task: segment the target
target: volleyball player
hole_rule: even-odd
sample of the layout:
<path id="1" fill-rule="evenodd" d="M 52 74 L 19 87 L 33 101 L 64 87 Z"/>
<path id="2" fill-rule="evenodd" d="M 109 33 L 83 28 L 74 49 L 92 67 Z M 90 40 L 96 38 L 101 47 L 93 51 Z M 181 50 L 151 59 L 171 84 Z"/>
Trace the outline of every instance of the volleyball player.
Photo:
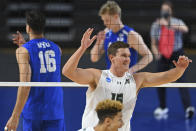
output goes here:
<path id="1" fill-rule="evenodd" d="M 26 31 L 28 35 L 30 40 L 24 44 L 16 41 L 15 40 L 16 44 L 20 45 L 16 52 L 16 56 L 19 68 L 20 82 L 61 82 L 61 74 L 60 70 L 61 66 L 61 52 L 59 47 L 54 43 L 44 38 L 44 34 L 45 18 L 41 12 L 37 11 L 31 11 L 26 13 Z M 63 98 L 63 92 L 62 87 L 52 87 L 54 88 L 46 87 L 31 87 L 33 88 L 27 86 L 23 87 L 20 86 L 18 89 L 17 100 L 13 112 L 6 125 L 5 130 L 12 131 L 16 131 L 20 115 L 22 114 L 23 120 L 23 130 L 26 131 L 65 131 L 64 119 Z M 18 31 L 18 36 L 21 35 Z"/>
<path id="2" fill-rule="evenodd" d="M 93 127 L 98 124 L 98 120 L 99 120 L 95 111 L 96 105 L 101 101 L 105 99 L 109 99 L 116 100 L 122 102 L 124 107 L 122 111 L 124 125 L 118 131 L 130 131 L 130 121 L 135 105 L 138 93 L 141 88 L 146 87 L 150 87 L 163 84 L 174 81 L 181 77 L 191 61 L 191 60 L 184 56 L 180 56 L 177 62 L 173 61 L 176 67 L 168 71 L 158 73 L 154 73 L 142 72 L 133 74 L 129 73 L 130 56 L 131 54 L 129 50 L 129 45 L 122 42 L 115 42 L 109 46 L 108 51 L 108 56 L 111 62 L 111 66 L 109 70 L 102 70 L 91 68 L 83 69 L 78 67 L 79 60 L 80 60 L 84 53 L 87 49 L 93 42 L 96 38 L 96 36 L 90 37 L 94 29 L 88 29 L 84 34 L 81 41 L 81 45 L 78 49 L 70 58 L 64 66 L 62 71 L 63 75 L 64 75 L 73 81 L 82 84 L 88 84 L 89 86 L 86 95 L 86 105 L 82 120 L 82 128 Z"/>
<path id="3" fill-rule="evenodd" d="M 107 100 L 102 101 L 98 103 L 95 110 L 97 114 L 99 120 L 98 124 L 94 127 L 90 127 L 78 130 L 81 131 L 118 131 L 118 127 L 119 128 L 123 126 L 122 115 L 122 111 L 123 105 L 118 101 L 111 100 L 107 99 Z"/>
<path id="4" fill-rule="evenodd" d="M 121 19 L 121 9 L 118 4 L 114 1 L 107 1 L 101 8 L 99 11 L 99 17 L 100 15 L 103 22 L 106 27 L 106 30 L 98 33 L 96 44 L 94 46 L 91 51 L 91 61 L 93 62 L 97 62 L 105 51 L 107 69 L 109 69 L 111 65 L 110 61 L 107 55 L 107 50 L 110 45 L 114 42 L 118 41 L 122 41 L 127 44 L 129 45 L 131 54 L 130 58 L 132 62 L 130 64 L 130 72 L 136 72 L 142 69 L 148 65 L 153 59 L 151 51 L 148 48 L 144 42 L 143 39 L 139 33 L 138 33 L 132 28 L 126 25 L 124 25 Z M 142 56 L 140 60 L 140 61 L 137 62 L 138 56 L 137 52 L 138 53 Z"/>

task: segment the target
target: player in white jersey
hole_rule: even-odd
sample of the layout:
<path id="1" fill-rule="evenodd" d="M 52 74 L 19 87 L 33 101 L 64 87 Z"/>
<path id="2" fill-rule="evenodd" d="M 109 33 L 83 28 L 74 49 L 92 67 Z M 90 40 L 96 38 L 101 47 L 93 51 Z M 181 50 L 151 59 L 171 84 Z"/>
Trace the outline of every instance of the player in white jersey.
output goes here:
<path id="1" fill-rule="evenodd" d="M 123 126 L 122 115 L 122 113 L 123 105 L 118 101 L 106 99 L 98 103 L 95 110 L 97 115 L 99 119 L 99 120 L 98 124 L 94 127 L 90 127 L 81 129 L 78 131 L 117 131 L 118 129 L 119 128 Z"/>
<path id="2" fill-rule="evenodd" d="M 77 131 L 95 131 L 93 127 L 87 127 L 89 128 L 84 128 Z"/>
<path id="3" fill-rule="evenodd" d="M 98 119 L 96 115 L 96 112 L 92 109 L 95 109 L 97 103 L 102 100 L 107 99 L 117 100 L 123 103 L 124 105 L 123 114 L 124 128 L 130 128 L 130 126 L 129 122 L 131 118 L 136 101 L 137 96 L 136 91 L 137 91 L 136 88 L 135 82 L 133 77 L 130 73 L 126 72 L 124 76 L 120 77 L 116 77 L 116 76 L 112 74 L 110 70 L 103 70 L 101 75 L 100 79 L 96 88 L 93 92 L 89 90 L 87 91 L 86 96 L 87 97 L 85 111 L 83 115 L 82 122 L 82 127 L 87 127 L 91 125 L 95 125 L 98 123 Z"/>
<path id="4" fill-rule="evenodd" d="M 62 71 L 63 75 L 64 75 L 73 81 L 80 84 L 88 84 L 89 86 L 88 90 L 86 94 L 86 105 L 85 110 L 83 115 L 82 128 L 93 127 L 98 123 L 98 119 L 96 115 L 95 108 L 98 103 L 99 102 L 105 99 L 109 99 L 118 100 L 122 102 L 124 107 L 122 111 L 123 117 L 123 121 L 125 124 L 117 131 L 130 131 L 130 126 L 129 122 L 132 116 L 138 93 L 141 88 L 155 86 L 175 81 L 180 78 L 188 66 L 191 61 L 188 57 L 184 56 L 180 56 L 177 62 L 173 60 L 173 62 L 176 67 L 168 71 L 157 73 L 142 72 L 133 74 L 133 75 L 128 72 L 129 68 L 130 60 L 130 53 L 128 44 L 123 44 L 125 43 L 119 41 L 112 44 L 108 49 L 108 56 L 111 62 L 111 66 L 109 70 L 102 71 L 98 69 L 90 68 L 86 69 L 78 68 L 79 61 L 84 53 L 87 49 L 93 42 L 96 38 L 96 36 L 90 37 L 94 29 L 89 28 L 84 34 L 81 41 L 81 45 L 77 51 L 73 54 L 64 66 Z"/>

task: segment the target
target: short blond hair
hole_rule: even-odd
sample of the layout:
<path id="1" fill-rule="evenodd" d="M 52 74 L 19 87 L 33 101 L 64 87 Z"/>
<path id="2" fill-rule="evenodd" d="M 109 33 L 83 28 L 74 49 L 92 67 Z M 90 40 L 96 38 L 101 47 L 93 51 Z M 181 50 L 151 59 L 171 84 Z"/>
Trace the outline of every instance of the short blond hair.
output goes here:
<path id="1" fill-rule="evenodd" d="M 114 1 L 107 1 L 106 3 L 102 5 L 99 11 L 99 16 L 106 14 L 112 15 L 116 15 L 117 13 L 121 18 L 121 9 L 119 5 Z"/>
<path id="2" fill-rule="evenodd" d="M 106 117 L 113 118 L 116 114 L 117 116 L 117 113 L 122 111 L 123 107 L 122 103 L 121 103 L 118 101 L 106 99 L 106 100 L 99 102 L 97 106 L 96 107 L 95 111 L 97 112 L 97 115 L 99 119 L 99 123 L 103 123 Z"/>

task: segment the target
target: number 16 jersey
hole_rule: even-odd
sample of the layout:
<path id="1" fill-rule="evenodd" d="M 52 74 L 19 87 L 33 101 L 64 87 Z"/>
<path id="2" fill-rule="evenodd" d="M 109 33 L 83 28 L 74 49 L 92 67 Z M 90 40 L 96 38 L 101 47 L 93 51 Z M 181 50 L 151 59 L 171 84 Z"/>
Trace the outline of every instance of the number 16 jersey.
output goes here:
<path id="1" fill-rule="evenodd" d="M 59 47 L 54 43 L 44 38 L 39 38 L 41 39 L 33 39 L 24 44 L 23 47 L 27 49 L 29 56 L 29 62 L 31 69 L 31 82 L 60 82 L 61 80 L 61 70 L 60 72 L 61 64 L 61 52 Z M 22 114 L 24 118 L 29 119 L 50 120 L 63 119 L 64 117 L 63 104 L 63 92 L 62 87 L 32 87 L 30 91 L 28 99 L 24 107 Z M 18 63 L 21 64 L 23 63 Z"/>
<path id="2" fill-rule="evenodd" d="M 121 131 L 130 131 L 130 121 L 135 105 L 137 97 L 137 91 L 135 81 L 133 77 L 130 73 L 126 72 L 123 77 L 117 77 L 113 75 L 110 71 L 111 70 L 103 70 L 100 79 L 96 88 L 96 89 L 92 91 L 88 89 L 87 93 L 86 94 L 86 105 L 82 120 L 82 128 L 93 127 L 97 125 L 98 123 L 98 118 L 95 109 L 98 103 L 103 100 L 108 99 L 117 100 L 123 103 L 123 108 L 122 112 L 123 116 L 122 118 L 124 123 L 123 127 L 118 130 Z"/>

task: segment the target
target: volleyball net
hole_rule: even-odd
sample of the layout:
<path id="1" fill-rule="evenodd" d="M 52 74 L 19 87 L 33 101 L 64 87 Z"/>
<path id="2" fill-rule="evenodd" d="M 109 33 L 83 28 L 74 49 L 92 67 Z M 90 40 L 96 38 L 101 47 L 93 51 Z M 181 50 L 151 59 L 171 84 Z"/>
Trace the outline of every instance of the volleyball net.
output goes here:
<path id="1" fill-rule="evenodd" d="M 78 84 L 74 82 L 0 82 L 0 87 L 13 87 L 24 86 L 39 87 L 65 87 L 63 88 L 68 87 L 74 87 L 72 88 L 79 87 L 88 87 L 88 85 L 84 85 Z M 157 86 L 152 86 L 155 87 L 175 87 L 173 88 L 180 87 L 187 87 L 192 88 L 196 87 L 196 83 L 167 83 L 169 84 L 165 84 Z"/>

